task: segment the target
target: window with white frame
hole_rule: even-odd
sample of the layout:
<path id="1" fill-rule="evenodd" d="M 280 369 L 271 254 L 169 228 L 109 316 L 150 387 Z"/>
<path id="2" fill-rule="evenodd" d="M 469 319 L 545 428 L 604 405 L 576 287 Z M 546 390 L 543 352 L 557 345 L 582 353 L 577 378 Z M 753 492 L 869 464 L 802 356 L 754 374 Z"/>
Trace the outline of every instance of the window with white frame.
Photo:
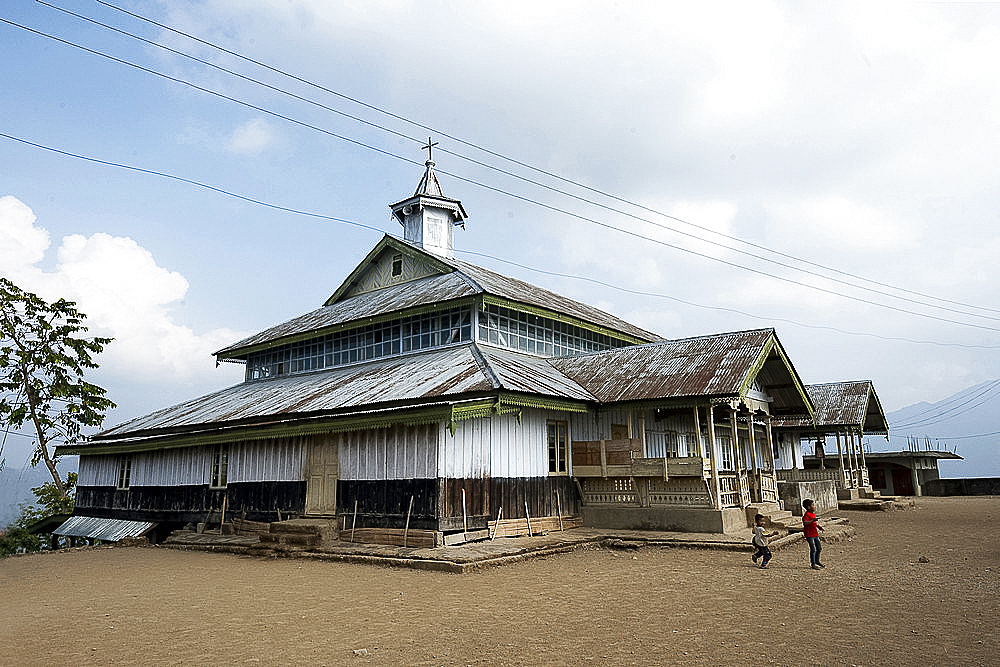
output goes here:
<path id="1" fill-rule="evenodd" d="M 565 421 L 548 420 L 547 425 L 547 441 L 548 447 L 549 469 L 550 474 L 567 473 L 568 436 L 568 423 Z"/>
<path id="2" fill-rule="evenodd" d="M 720 470 L 734 470 L 733 461 L 733 451 L 731 438 L 728 436 L 720 436 L 716 435 L 716 440 L 721 450 L 721 457 Z"/>
<path id="3" fill-rule="evenodd" d="M 210 486 L 213 488 L 226 488 L 228 479 L 228 444 L 221 444 L 216 447 L 212 461 L 211 477 Z"/>
<path id="4" fill-rule="evenodd" d="M 558 356 L 601 351 L 629 345 L 628 341 L 605 334 L 592 331 L 564 322 L 487 303 L 480 311 L 478 317 L 478 341 L 541 356 Z"/>
<path id="5" fill-rule="evenodd" d="M 132 460 L 130 455 L 124 455 L 118 458 L 118 464 L 116 488 L 120 490 L 126 490 L 130 488 L 130 481 Z"/>
<path id="6" fill-rule="evenodd" d="M 250 354 L 247 360 L 246 380 L 264 379 L 281 375 L 307 372 L 472 340 L 472 309 L 466 306 L 445 309 L 340 331 Z"/>

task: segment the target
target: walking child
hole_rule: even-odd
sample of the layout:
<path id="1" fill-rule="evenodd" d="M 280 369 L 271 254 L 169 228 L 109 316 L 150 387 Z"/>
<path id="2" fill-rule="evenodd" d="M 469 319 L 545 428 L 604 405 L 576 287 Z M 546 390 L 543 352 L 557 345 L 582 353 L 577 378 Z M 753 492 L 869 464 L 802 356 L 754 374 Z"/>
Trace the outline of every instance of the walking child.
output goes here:
<path id="1" fill-rule="evenodd" d="M 778 531 L 767 533 L 763 525 L 765 517 L 761 514 L 756 514 L 754 518 L 755 525 L 753 529 L 753 533 L 752 544 L 756 547 L 757 551 L 752 555 L 752 560 L 756 563 L 758 558 L 761 558 L 761 562 L 758 568 L 765 569 L 772 557 L 772 553 L 768 546 L 768 540 L 769 538 L 778 536 Z"/>
<path id="2" fill-rule="evenodd" d="M 820 569 L 825 567 L 820 560 L 820 556 L 822 548 L 818 532 L 825 529 L 819 524 L 815 512 L 815 507 L 813 499 L 807 499 L 803 501 L 803 507 L 805 510 L 803 517 L 803 533 L 806 540 L 809 545 L 810 553 L 810 563 L 812 569 Z"/>

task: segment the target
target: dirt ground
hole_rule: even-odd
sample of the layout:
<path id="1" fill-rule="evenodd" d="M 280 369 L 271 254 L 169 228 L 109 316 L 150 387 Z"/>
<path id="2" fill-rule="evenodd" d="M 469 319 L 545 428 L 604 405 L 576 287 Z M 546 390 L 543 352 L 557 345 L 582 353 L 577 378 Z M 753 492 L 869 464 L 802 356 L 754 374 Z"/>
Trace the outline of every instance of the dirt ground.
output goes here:
<path id="1" fill-rule="evenodd" d="M 1000 551 L 997 538 L 1000 497 L 919 498 L 917 509 L 892 512 L 838 512 L 858 528 L 852 541 L 824 544 L 825 571 L 810 570 L 804 541 L 777 552 L 769 570 L 752 568 L 749 553 L 657 547 L 626 551 L 592 547 L 465 575 L 298 559 L 270 559 L 163 548 L 104 548 L 18 557 L 0 561 L 0 665 L 98 664 L 357 665 L 562 665 L 738 664 L 828 665 L 1000 665 Z"/>

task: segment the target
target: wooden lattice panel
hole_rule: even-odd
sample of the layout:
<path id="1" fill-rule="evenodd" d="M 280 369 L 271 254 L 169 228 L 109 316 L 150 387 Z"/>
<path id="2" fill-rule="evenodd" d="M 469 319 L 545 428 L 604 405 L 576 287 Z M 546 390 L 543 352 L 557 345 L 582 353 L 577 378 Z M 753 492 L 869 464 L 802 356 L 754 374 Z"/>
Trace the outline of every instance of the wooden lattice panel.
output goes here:
<path id="1" fill-rule="evenodd" d="M 611 478 L 605 479 L 590 478 L 582 480 L 586 504 L 637 504 L 638 498 L 636 490 L 630 478 Z"/>

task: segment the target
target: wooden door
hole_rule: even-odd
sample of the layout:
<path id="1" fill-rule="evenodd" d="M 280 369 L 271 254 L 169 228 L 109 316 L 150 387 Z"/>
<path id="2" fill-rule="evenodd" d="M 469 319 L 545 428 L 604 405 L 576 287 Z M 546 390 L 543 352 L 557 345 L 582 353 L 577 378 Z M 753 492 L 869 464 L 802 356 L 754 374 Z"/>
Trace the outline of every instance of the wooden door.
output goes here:
<path id="1" fill-rule="evenodd" d="M 892 469 L 893 495 L 901 495 L 910 496 L 914 495 L 914 488 L 910 469 L 897 467 Z"/>
<path id="2" fill-rule="evenodd" d="M 316 438 L 310 447 L 307 465 L 306 514 L 311 515 L 335 515 L 337 510 L 337 482 L 339 475 L 338 445 L 334 439 L 320 436 Z"/>

